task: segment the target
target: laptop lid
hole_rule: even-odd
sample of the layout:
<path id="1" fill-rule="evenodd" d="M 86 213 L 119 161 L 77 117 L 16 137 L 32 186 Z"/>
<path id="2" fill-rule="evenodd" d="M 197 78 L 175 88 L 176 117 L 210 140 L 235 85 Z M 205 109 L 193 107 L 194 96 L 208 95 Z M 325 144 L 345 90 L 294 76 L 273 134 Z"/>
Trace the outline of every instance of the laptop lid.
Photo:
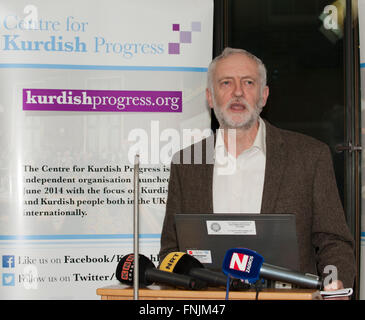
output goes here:
<path id="1" fill-rule="evenodd" d="M 179 250 L 190 254 L 197 258 L 206 267 L 215 270 L 222 270 L 222 265 L 225 254 L 228 249 L 237 247 L 241 247 L 253 250 L 260 254 L 264 258 L 264 262 L 278 266 L 294 270 L 299 270 L 299 261 L 295 219 L 295 215 L 291 214 L 176 214 L 175 218 Z"/>

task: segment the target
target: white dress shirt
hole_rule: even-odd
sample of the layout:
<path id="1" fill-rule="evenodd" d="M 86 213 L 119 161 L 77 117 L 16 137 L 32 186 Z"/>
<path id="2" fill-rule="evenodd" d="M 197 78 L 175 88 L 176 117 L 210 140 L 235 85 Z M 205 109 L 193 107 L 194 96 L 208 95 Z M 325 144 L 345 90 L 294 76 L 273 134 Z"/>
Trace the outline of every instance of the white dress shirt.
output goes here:
<path id="1" fill-rule="evenodd" d="M 222 130 L 218 130 L 215 148 L 215 158 L 213 178 L 213 209 L 214 213 L 260 213 L 262 200 L 265 171 L 266 157 L 266 135 L 265 124 L 263 120 L 259 117 L 259 128 L 253 144 L 250 148 L 244 151 L 236 158 L 227 152 L 224 143 L 222 135 Z M 230 170 L 224 170 L 224 168 L 230 168 Z"/>

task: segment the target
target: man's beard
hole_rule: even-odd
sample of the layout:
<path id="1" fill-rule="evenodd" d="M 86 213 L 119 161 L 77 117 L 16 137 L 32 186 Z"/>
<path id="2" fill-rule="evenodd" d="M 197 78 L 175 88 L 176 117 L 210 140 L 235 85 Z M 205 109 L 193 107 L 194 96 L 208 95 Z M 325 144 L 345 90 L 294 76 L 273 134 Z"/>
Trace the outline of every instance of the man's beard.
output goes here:
<path id="1" fill-rule="evenodd" d="M 244 98 L 232 98 L 223 108 L 217 104 L 213 93 L 213 106 L 216 116 L 221 128 L 236 129 L 240 129 L 247 130 L 251 128 L 258 120 L 261 112 L 263 108 L 260 103 L 261 99 L 259 101 L 255 106 L 250 105 Z M 246 110 L 244 110 L 242 114 L 238 115 L 241 119 L 234 121 L 234 116 L 230 116 L 226 111 L 236 103 L 238 103 L 244 106 Z"/>

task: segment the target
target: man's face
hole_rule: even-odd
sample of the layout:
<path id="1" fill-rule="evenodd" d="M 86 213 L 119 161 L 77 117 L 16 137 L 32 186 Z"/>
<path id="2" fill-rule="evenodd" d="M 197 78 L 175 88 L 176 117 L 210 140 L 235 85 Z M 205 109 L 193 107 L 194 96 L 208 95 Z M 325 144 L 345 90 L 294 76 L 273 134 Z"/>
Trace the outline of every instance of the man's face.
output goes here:
<path id="1" fill-rule="evenodd" d="M 221 127 L 226 128 L 241 128 L 248 129 L 256 122 L 261 111 L 266 102 L 268 95 L 268 88 L 266 85 L 261 91 L 261 80 L 256 61 L 241 54 L 234 54 L 217 61 L 213 76 L 213 92 L 207 88 L 207 99 L 210 106 L 214 110 Z"/>

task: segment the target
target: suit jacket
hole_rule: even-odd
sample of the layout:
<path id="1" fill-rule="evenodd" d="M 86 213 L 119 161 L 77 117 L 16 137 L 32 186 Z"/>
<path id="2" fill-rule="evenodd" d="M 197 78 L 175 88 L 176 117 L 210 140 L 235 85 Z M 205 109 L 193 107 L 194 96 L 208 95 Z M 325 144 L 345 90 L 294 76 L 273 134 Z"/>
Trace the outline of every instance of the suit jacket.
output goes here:
<path id="1" fill-rule="evenodd" d="M 329 274 L 323 274 L 326 266 L 333 265 L 337 267 L 338 279 L 343 281 L 345 287 L 352 287 L 355 273 L 354 244 L 352 236 L 347 226 L 336 183 L 330 151 L 327 145 L 313 138 L 297 133 L 277 128 L 265 121 L 266 127 L 266 165 L 261 213 L 294 213 L 296 217 L 296 223 L 299 254 L 300 271 L 318 274 L 324 277 Z M 161 237 L 160 259 L 162 260 L 169 252 L 179 251 L 177 242 L 174 218 L 175 213 L 213 213 L 213 193 L 214 143 L 209 143 L 215 136 L 211 136 L 195 145 L 179 152 L 173 159 L 171 166 L 166 212 Z M 191 159 L 194 159 L 194 150 L 203 150 L 202 164 L 180 164 L 184 154 L 191 154 Z M 206 148 L 207 144 L 213 147 Z"/>

